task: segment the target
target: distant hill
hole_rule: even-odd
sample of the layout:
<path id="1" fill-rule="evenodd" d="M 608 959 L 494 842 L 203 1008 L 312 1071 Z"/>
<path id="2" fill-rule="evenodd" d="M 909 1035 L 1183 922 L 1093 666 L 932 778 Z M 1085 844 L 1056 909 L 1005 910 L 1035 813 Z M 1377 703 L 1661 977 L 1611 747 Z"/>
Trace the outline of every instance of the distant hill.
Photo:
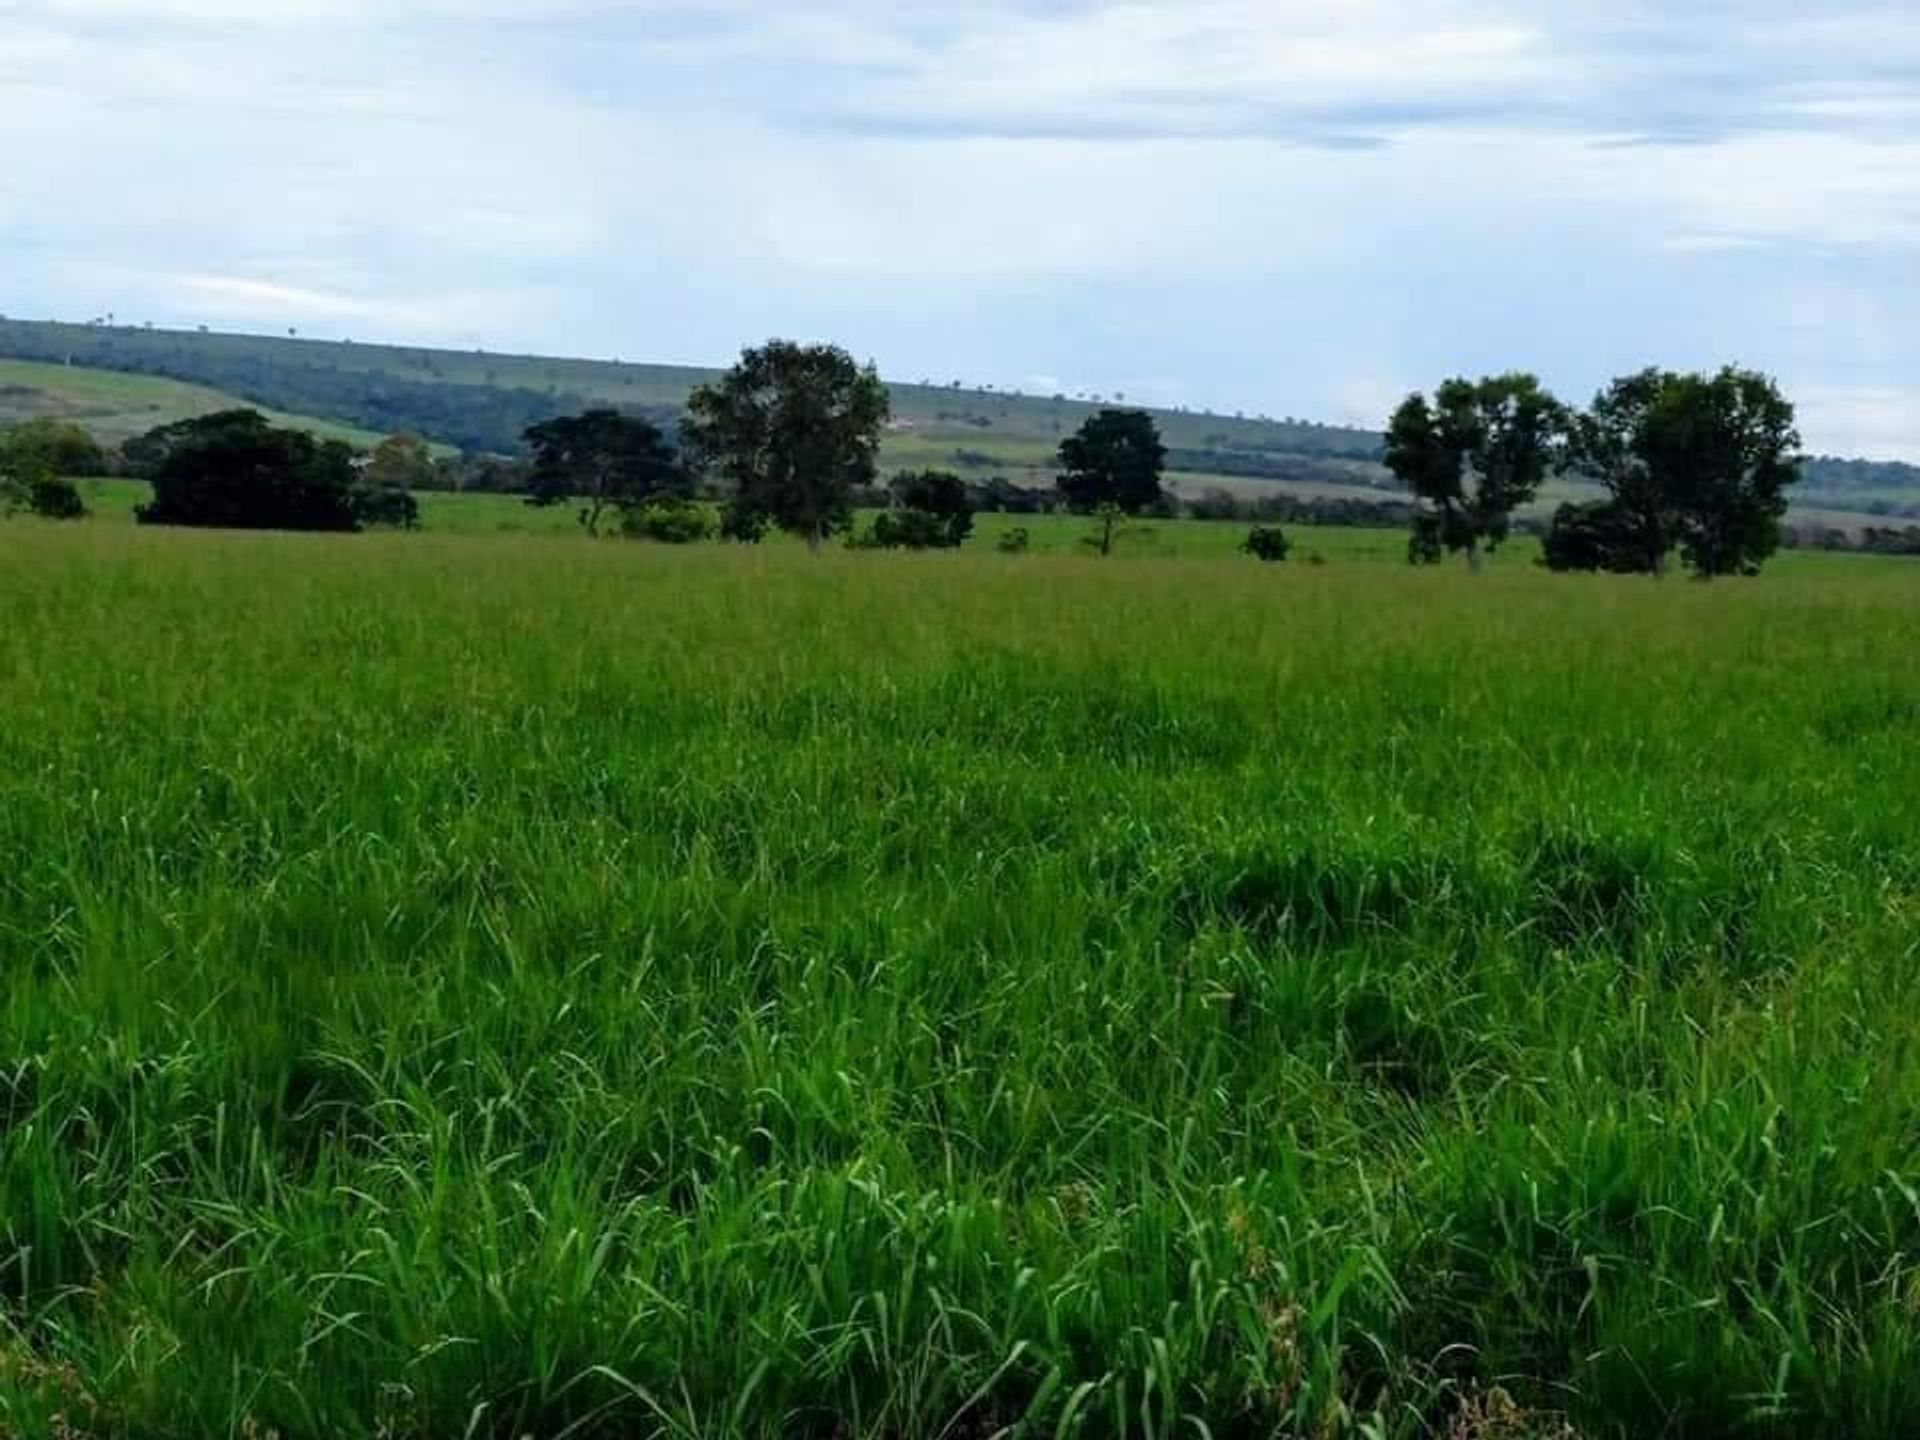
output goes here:
<path id="1" fill-rule="evenodd" d="M 692 389 L 719 374 L 712 369 L 250 335 L 0 319 L 0 355 L 35 363 L 28 371 L 0 371 L 0 422 L 34 413 L 70 414 L 110 441 L 183 415 L 238 402 L 272 410 L 310 429 L 367 444 L 386 434 L 410 430 L 446 447 L 477 453 L 517 454 L 526 426 L 596 404 L 615 406 L 673 428 Z M 1122 394 L 1080 400 L 967 386 L 890 382 L 895 417 L 881 454 L 886 468 L 948 467 L 976 479 L 1001 474 L 1019 484 L 1049 486 L 1058 442 L 1103 405 L 1128 404 Z M 1167 445 L 1175 486 L 1188 494 L 1217 486 L 1242 491 L 1276 484 L 1320 494 L 1400 489 L 1379 462 L 1383 436 L 1359 428 L 1153 408 Z M 1882 516 L 1920 516 L 1920 466 L 1819 457 L 1808 462 L 1795 505 Z M 155 388 L 135 391 L 136 376 Z"/>
<path id="2" fill-rule="evenodd" d="M 50 364 L 160 377 L 210 388 L 258 405 L 383 434 L 404 429 L 473 453 L 516 453 L 527 425 L 594 404 L 608 404 L 673 426 L 690 391 L 719 373 L 708 369 L 216 333 L 0 320 L 0 354 Z M 1096 401 L 951 385 L 892 383 L 895 418 L 883 455 L 889 466 L 940 466 L 1013 478 L 1046 472 L 1059 441 L 1104 404 L 1126 403 L 1119 394 Z M 1155 410 L 1176 469 L 1199 477 L 1393 487 L 1377 460 L 1381 437 L 1358 429 L 1173 410 Z"/>
<path id="3" fill-rule="evenodd" d="M 157 377 L 28 361 L 0 359 L 0 426 L 27 419 L 49 416 L 75 421 L 106 443 L 117 443 L 161 425 L 251 403 L 245 399 L 208 387 Z M 383 437 L 377 432 L 301 414 L 270 409 L 266 412 L 273 421 L 366 448 Z"/>

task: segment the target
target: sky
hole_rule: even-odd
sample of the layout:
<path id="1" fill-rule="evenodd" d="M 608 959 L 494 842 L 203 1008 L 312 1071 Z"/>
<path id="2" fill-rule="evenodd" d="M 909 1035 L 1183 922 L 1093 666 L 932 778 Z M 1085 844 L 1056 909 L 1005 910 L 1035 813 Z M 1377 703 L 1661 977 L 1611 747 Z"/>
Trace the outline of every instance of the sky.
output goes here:
<path id="1" fill-rule="evenodd" d="M 0 314 L 89 318 L 709 365 L 773 335 L 841 343 L 895 379 L 984 383 L 1377 425 L 1400 396 L 1454 374 L 1531 369 L 1570 401 L 1639 366 L 1755 365 L 1787 386 L 1811 450 L 1920 461 L 1920 19 L 1909 0 L 1420 0 L 701 0 L 0 0 Z"/>

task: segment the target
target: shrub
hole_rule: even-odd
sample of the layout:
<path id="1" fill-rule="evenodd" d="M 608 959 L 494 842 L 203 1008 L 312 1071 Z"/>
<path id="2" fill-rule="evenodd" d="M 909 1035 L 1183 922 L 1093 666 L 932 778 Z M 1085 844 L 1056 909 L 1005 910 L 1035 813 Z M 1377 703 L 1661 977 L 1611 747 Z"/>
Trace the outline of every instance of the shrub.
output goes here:
<path id="1" fill-rule="evenodd" d="M 875 548 L 916 550 L 956 548 L 963 538 L 950 518 L 921 509 L 898 509 L 884 512 L 874 519 L 866 542 Z M 970 527 L 972 518 L 968 514 L 965 524 Z"/>
<path id="2" fill-rule="evenodd" d="M 69 479 L 58 476 L 40 476 L 29 482 L 27 489 L 27 508 L 37 516 L 57 520 L 76 520 L 85 518 L 89 512 L 75 484 Z"/>
<path id="3" fill-rule="evenodd" d="M 1657 565 L 1657 557 L 1650 555 L 1639 528 L 1616 501 L 1561 504 L 1543 540 L 1543 565 L 1554 571 L 1636 573 L 1652 571 Z"/>
<path id="4" fill-rule="evenodd" d="M 1256 525 L 1251 530 L 1242 547 L 1243 551 L 1264 562 L 1273 563 L 1286 561 L 1291 549 L 1291 544 L 1280 527 Z"/>
<path id="5" fill-rule="evenodd" d="M 997 541 L 996 548 L 1000 554 L 1024 554 L 1030 547 L 1030 538 L 1028 530 L 1024 527 L 1016 527 L 1004 533 Z"/>
<path id="6" fill-rule="evenodd" d="M 363 484 L 355 488 L 352 497 L 353 514 L 361 525 L 372 527 L 391 527 L 411 530 L 419 527 L 419 506 L 410 490 L 393 485 Z"/>
<path id="7" fill-rule="evenodd" d="M 712 511 L 707 507 L 691 500 L 670 498 L 655 500 L 644 505 L 628 509 L 623 515 L 622 532 L 631 538 L 666 544 L 690 544 L 711 540 L 716 533 L 717 523 Z"/>

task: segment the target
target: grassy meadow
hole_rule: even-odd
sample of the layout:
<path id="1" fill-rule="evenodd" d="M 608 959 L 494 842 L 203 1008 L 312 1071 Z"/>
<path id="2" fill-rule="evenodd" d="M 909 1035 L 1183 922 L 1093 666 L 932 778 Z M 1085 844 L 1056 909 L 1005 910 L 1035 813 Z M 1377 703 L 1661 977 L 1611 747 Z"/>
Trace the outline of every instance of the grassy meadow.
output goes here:
<path id="1" fill-rule="evenodd" d="M 524 532 L 318 537 L 160 533 L 103 522 L 0 525 L 0 1434 L 72 1437 L 1141 1437 L 1911 1436 L 1920 1425 L 1920 668 L 1920 574 L 1903 562 L 1796 554 L 1749 583 L 1551 578 L 1511 551 L 1484 578 L 1405 567 L 1399 537 L 1328 531 L 1327 565 L 1262 567 L 1185 524 L 1163 554 L 910 555 L 591 543 Z"/>
<path id="2" fill-rule="evenodd" d="M 261 409 L 240 398 L 209 387 L 158 377 L 0 358 L 0 427 L 34 418 L 53 417 L 81 425 L 104 444 L 118 444 L 163 425 L 243 406 Z M 363 450 L 375 446 L 385 437 L 367 429 L 264 408 L 261 412 L 275 424 L 308 431 L 323 440 L 340 440 Z"/>

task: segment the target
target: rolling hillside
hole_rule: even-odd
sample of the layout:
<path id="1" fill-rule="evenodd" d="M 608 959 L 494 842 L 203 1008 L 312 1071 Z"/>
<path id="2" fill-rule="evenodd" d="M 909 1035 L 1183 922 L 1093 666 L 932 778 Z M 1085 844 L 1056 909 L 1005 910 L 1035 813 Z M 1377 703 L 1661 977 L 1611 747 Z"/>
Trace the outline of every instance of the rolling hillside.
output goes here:
<path id="1" fill-rule="evenodd" d="M 159 377 L 29 361 L 0 359 L 0 426 L 27 419 L 48 416 L 76 421 L 104 442 L 117 443 L 163 424 L 252 403 L 209 387 Z M 362 447 L 378 443 L 381 434 L 354 426 L 283 411 L 268 410 L 269 417 L 279 423 Z"/>
<path id="2" fill-rule="evenodd" d="M 718 372 L 706 369 L 253 336 L 0 320 L 0 356 L 189 382 L 285 412 L 313 415 L 371 432 L 416 431 L 438 442 L 476 452 L 512 453 L 526 425 L 593 404 L 610 404 L 672 424 L 691 390 Z M 894 383 L 895 421 L 884 452 L 889 466 L 943 465 L 979 475 L 1002 474 L 1022 483 L 1045 471 L 1060 440 L 1100 407 L 1095 401 L 939 385 Z M 1364 430 L 1177 411 L 1156 411 L 1176 472 L 1216 479 L 1391 486 L 1375 460 L 1380 439 Z"/>

